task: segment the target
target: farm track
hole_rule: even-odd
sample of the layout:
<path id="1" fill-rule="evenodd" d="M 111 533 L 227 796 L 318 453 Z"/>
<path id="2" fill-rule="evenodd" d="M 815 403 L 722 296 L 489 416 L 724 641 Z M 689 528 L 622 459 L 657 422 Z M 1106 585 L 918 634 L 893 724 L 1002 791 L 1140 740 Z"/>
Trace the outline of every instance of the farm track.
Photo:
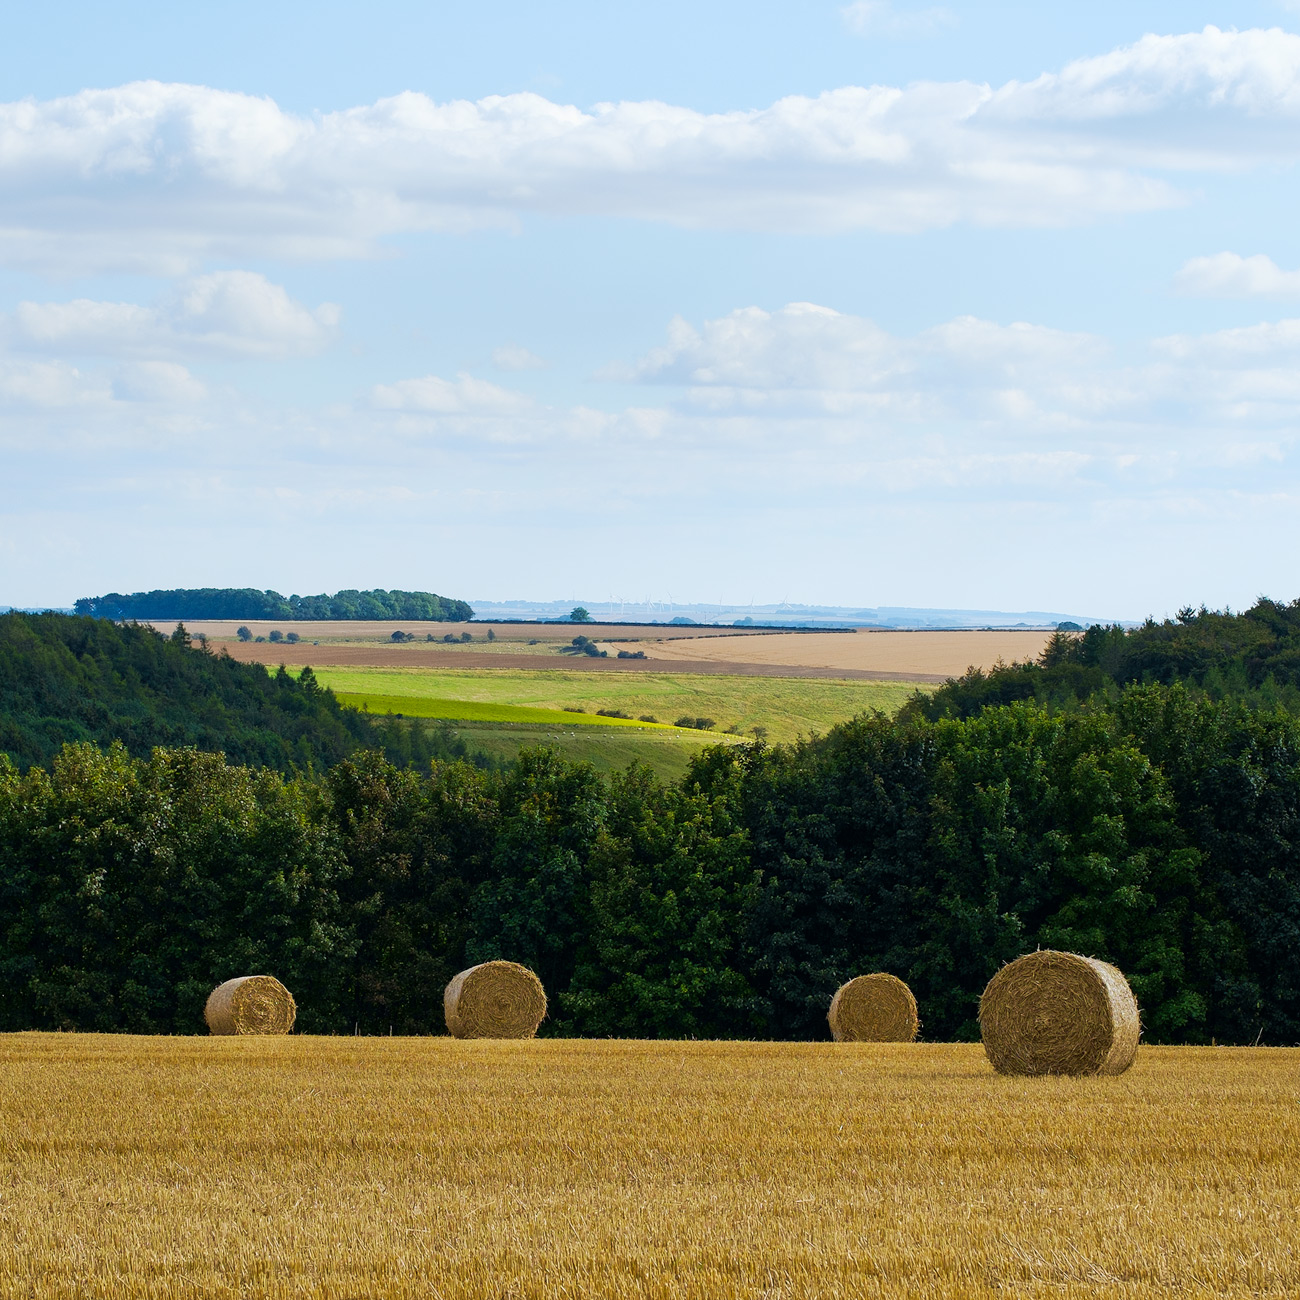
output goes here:
<path id="1" fill-rule="evenodd" d="M 1114 1079 L 1009 1079 L 993 1075 L 979 1046 L 590 1041 L 480 1042 L 336 1038 L 232 1039 L 23 1034 L 0 1037 L 0 1297 L 213 1298 L 436 1297 L 483 1300 L 597 1296 L 614 1300 L 729 1300 L 770 1297 L 1283 1297 L 1300 1293 L 1294 1226 L 1300 1213 L 1300 1053 L 1290 1049 L 1143 1048 L 1132 1071 Z"/>

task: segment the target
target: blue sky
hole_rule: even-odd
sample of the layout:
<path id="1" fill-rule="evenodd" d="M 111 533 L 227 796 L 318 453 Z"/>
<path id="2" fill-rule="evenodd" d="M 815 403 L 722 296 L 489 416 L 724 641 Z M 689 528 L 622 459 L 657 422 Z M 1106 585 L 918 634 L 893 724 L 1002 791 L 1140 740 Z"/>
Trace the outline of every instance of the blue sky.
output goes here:
<path id="1" fill-rule="evenodd" d="M 1083 609 L 1124 617 L 1298 595 L 1300 379 L 1300 4 L 895 4 L 859 3 L 113 6 L 50 3 L 10 17 L 0 71 L 0 603 L 61 603 L 110 588 L 249 584 L 300 592 L 375 585 L 433 589 L 463 596 Z"/>

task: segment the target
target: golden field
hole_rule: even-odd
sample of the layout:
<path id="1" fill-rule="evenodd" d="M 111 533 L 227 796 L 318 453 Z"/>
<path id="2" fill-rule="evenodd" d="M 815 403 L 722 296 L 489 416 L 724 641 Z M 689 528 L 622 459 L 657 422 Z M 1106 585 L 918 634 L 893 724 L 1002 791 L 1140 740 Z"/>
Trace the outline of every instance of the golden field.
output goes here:
<path id="1" fill-rule="evenodd" d="M 1009 1079 L 993 1075 L 979 1046 L 550 1041 L 501 1043 L 424 1039 L 231 1039 L 25 1034 L 0 1037 L 0 1296 L 53 1297 L 580 1297 L 1297 1296 L 1300 1285 L 1300 1051 L 1144 1048 L 1130 1073 L 1113 1079 Z"/>
<path id="2" fill-rule="evenodd" d="M 1038 658 L 1052 633 L 1041 629 L 910 631 L 859 629 L 834 632 L 809 630 L 772 631 L 699 627 L 507 624 L 281 623 L 280 629 L 299 633 L 300 642 L 237 642 L 234 623 L 196 621 L 186 626 L 241 661 L 337 668 L 381 667 L 391 669 L 442 668 L 547 670 L 608 674 L 654 671 L 738 676 L 811 677 L 940 683 L 972 666 L 988 669 L 998 662 Z M 610 653 L 607 660 L 560 655 L 577 632 L 590 637 Z M 619 649 L 644 652 L 646 659 L 632 662 L 615 658 Z M 471 643 L 445 644 L 442 635 L 470 632 Z M 393 644 L 392 631 L 404 630 L 418 637 L 413 643 Z M 248 624 L 259 635 L 269 634 L 270 623 Z M 497 640 L 485 640 L 490 625 Z"/>
<path id="3" fill-rule="evenodd" d="M 960 676 L 971 666 L 987 670 L 1000 660 L 1007 662 L 1037 660 L 1053 633 L 1042 630 L 1004 630 L 904 631 L 857 629 L 850 632 L 807 632 L 799 634 L 754 634 L 742 639 L 722 638 L 694 641 L 683 638 L 646 643 L 647 658 L 667 665 L 682 660 L 745 665 L 870 673 L 906 679 L 941 682 L 951 676 Z"/>

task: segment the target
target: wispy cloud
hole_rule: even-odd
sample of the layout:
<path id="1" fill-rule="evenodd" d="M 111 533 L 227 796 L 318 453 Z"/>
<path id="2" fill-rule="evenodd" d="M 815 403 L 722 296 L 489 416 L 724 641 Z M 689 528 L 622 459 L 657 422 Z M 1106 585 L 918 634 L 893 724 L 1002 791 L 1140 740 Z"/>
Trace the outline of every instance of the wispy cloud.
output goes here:
<path id="1" fill-rule="evenodd" d="M 379 409 L 442 415 L 477 416 L 498 416 L 522 413 L 532 406 L 531 398 L 461 372 L 453 382 L 433 375 L 374 386 L 371 393 L 372 404 Z"/>
<path id="2" fill-rule="evenodd" d="M 550 591 L 560 549 L 582 549 L 584 581 L 696 581 L 703 555 L 711 581 L 729 571 L 807 591 L 810 580 L 842 592 L 884 574 L 918 584 L 962 564 L 958 585 L 1008 565 L 1020 584 L 1032 569 L 1049 588 L 1066 580 L 1114 600 L 1139 580 L 1125 557 L 1162 548 L 1176 558 L 1192 599 L 1247 570 L 1260 585 L 1273 582 L 1300 541 L 1300 320 L 1125 344 L 1039 325 L 958 317 L 908 335 L 818 304 L 796 303 L 773 310 L 749 306 L 706 321 L 674 320 L 662 346 L 621 369 L 638 390 L 620 410 L 547 405 L 469 374 L 399 378 L 331 407 L 291 407 L 200 382 L 176 361 L 124 359 L 96 370 L 49 359 L 0 357 L 0 429 L 11 514 L 0 518 L 0 546 L 24 565 L 41 564 L 50 536 L 75 557 L 79 573 L 130 569 L 183 576 L 204 563 L 219 529 L 227 562 L 262 563 L 288 529 L 322 566 L 385 564 L 416 551 L 412 566 L 453 565 L 460 589 L 493 590 L 503 579 Z M 681 547 L 591 546 L 592 538 L 675 537 Z M 737 515 L 720 507 L 719 486 L 743 507 L 745 546 L 736 546 Z"/>
<path id="3" fill-rule="evenodd" d="M 0 343 L 12 349 L 71 355 L 167 357 L 203 355 L 242 358 L 278 358 L 316 353 L 330 343 L 341 315 L 337 306 L 328 303 L 311 310 L 291 298 L 284 288 L 251 271 L 222 271 L 185 280 L 167 299 L 153 305 L 80 299 L 64 302 L 21 302 L 9 317 L 0 316 Z"/>
<path id="4" fill-rule="evenodd" d="M 143 361 L 124 365 L 115 374 L 112 387 L 113 398 L 120 401 L 189 405 L 203 400 L 208 394 L 207 387 L 183 366 L 172 362 Z"/>
<path id="5" fill-rule="evenodd" d="M 511 343 L 496 348 L 492 351 L 491 358 L 493 364 L 497 369 L 508 372 L 517 372 L 547 368 L 547 362 L 526 348 Z"/>
<path id="6" fill-rule="evenodd" d="M 670 325 L 666 344 L 609 376 L 684 389 L 681 410 L 781 419 L 801 415 L 833 422 L 858 420 L 876 435 L 901 438 L 939 429 L 974 440 L 1064 439 L 1077 447 L 1135 439 L 1188 441 L 1194 429 L 1206 430 L 1211 441 L 1231 429 L 1255 438 L 1293 437 L 1300 414 L 1300 320 L 1287 320 L 1241 329 L 1160 338 L 1121 353 L 1104 338 L 1026 323 L 1001 324 L 973 317 L 958 317 L 908 337 L 892 334 L 866 318 L 796 302 L 774 311 L 749 306 L 696 326 L 679 318 Z"/>
<path id="7" fill-rule="evenodd" d="M 1267 255 L 1261 254 L 1245 257 L 1229 251 L 1190 259 L 1174 277 L 1175 289 L 1190 296 L 1232 298 L 1265 298 L 1288 299 L 1300 298 L 1300 271 L 1284 271 Z"/>
<path id="8" fill-rule="evenodd" d="M 909 37 L 921 37 L 931 35 L 957 24 L 957 17 L 951 10 L 938 6 L 917 10 L 899 10 L 888 0 L 856 0 L 840 9 L 847 28 L 856 34 L 864 36 Z"/>

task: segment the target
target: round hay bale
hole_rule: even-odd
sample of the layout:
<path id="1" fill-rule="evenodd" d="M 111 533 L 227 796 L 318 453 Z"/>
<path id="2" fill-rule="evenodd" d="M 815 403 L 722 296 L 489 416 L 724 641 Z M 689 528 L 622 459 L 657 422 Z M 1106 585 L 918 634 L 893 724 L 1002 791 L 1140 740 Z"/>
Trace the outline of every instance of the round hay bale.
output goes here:
<path id="1" fill-rule="evenodd" d="M 216 988 L 207 999 L 204 1016 L 211 1033 L 227 1035 L 240 1034 L 288 1034 L 292 1029 L 296 1016 L 296 1004 L 291 993 L 274 977 L 262 975 L 238 977 L 227 981 Z"/>
<path id="2" fill-rule="evenodd" d="M 989 1059 L 997 1072 L 1021 1075 L 1116 1075 L 1129 1068 L 1135 1057 L 1141 1030 L 1139 1010 L 1130 986 L 1118 968 L 1096 959 L 1044 949 L 1023 956 L 998 970 L 982 994 L 979 1015 L 983 1043 Z"/>
<path id="3" fill-rule="evenodd" d="M 916 1038 L 919 1026 L 916 1000 L 907 984 L 891 974 L 880 972 L 853 978 L 838 989 L 830 1004 L 828 1019 L 833 1037 L 838 1042 L 912 1042 Z"/>
<path id="4" fill-rule="evenodd" d="M 449 1033 L 458 1038 L 533 1038 L 547 1012 L 547 999 L 542 983 L 531 970 L 514 962 L 495 960 L 477 965 L 459 973 L 447 985 L 444 996 L 445 1019 Z"/>

